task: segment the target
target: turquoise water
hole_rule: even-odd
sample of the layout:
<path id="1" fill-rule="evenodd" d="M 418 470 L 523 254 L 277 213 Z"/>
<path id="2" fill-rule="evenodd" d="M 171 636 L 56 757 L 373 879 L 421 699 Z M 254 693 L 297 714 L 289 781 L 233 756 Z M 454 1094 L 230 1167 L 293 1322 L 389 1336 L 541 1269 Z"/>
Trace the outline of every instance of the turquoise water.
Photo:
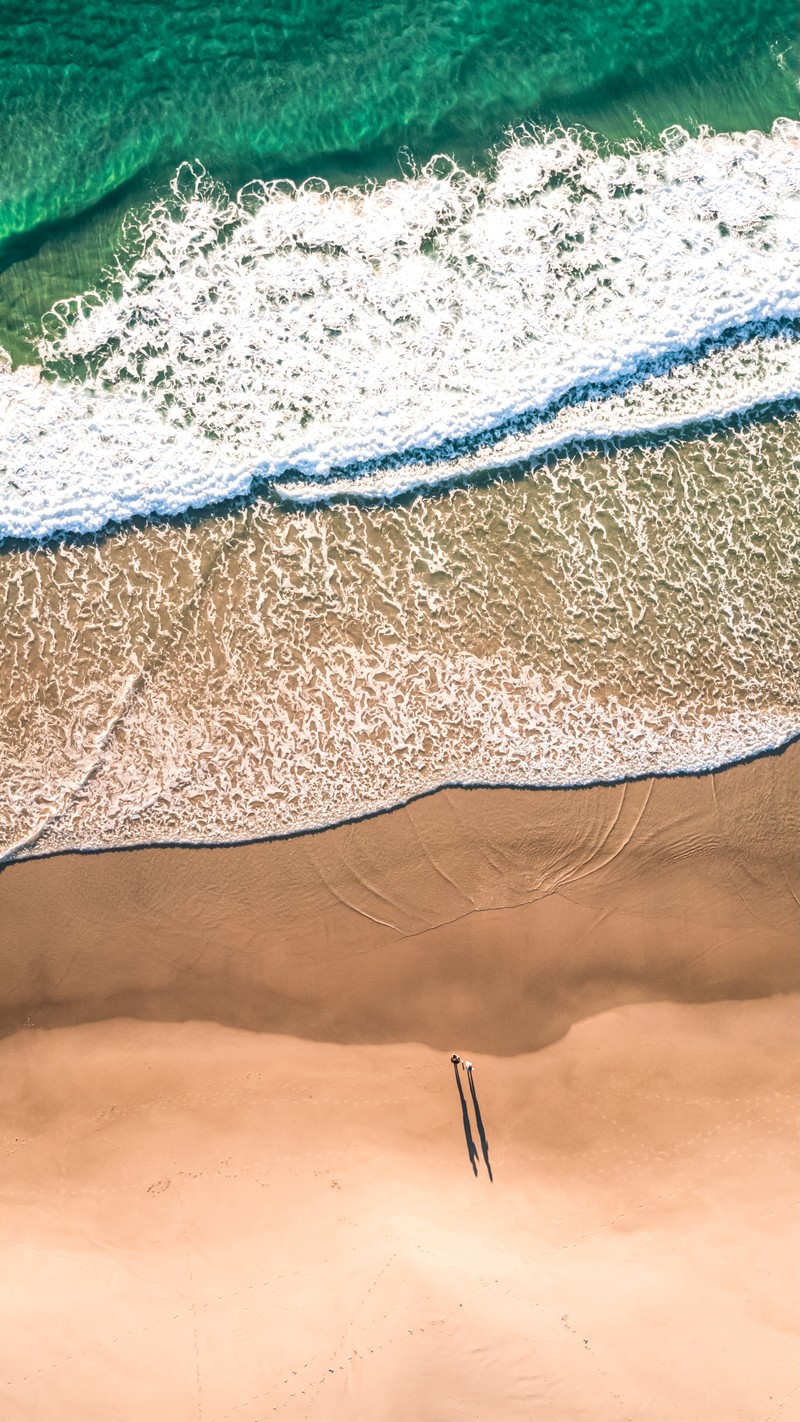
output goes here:
<path id="1" fill-rule="evenodd" d="M 398 172 L 398 148 L 405 144 L 420 161 L 439 149 L 478 162 L 510 125 L 529 120 L 582 122 L 612 138 L 660 130 L 675 122 L 724 130 L 768 127 L 777 115 L 795 113 L 794 5 L 784 0 L 698 0 L 526 3 L 516 0 L 401 0 L 369 6 L 358 0 L 313 0 L 269 6 L 258 0 L 219 5 L 183 0 L 41 0 L 35 3 L 4 4 L 0 21 L 0 269 L 0 339 L 16 358 L 30 358 L 24 330 L 57 298 L 92 284 L 114 248 L 122 215 L 129 205 L 148 201 L 184 158 L 196 158 L 233 186 L 258 177 L 324 175 L 335 181 Z"/>
<path id="2" fill-rule="evenodd" d="M 693 0 L 548 3 L 517 0 L 411 0 L 367 6 L 360 0 L 317 0 L 269 5 L 257 0 L 222 5 L 92 0 L 48 0 L 4 7 L 0 54 L 0 127 L 5 134 L 2 165 L 4 198 L 1 236 L 29 231 L 36 224 L 76 213 L 151 166 L 197 156 L 207 165 L 248 171 L 307 169 L 336 154 L 388 156 L 400 142 L 418 149 L 482 147 L 498 138 L 504 126 L 528 118 L 609 118 L 611 128 L 630 127 L 637 113 L 648 123 L 706 121 L 718 128 L 765 125 L 794 102 L 791 46 L 796 12 L 785 0 Z"/>
<path id="3" fill-rule="evenodd" d="M 417 150 L 482 148 L 499 137 L 505 125 L 529 118 L 604 120 L 603 129 L 629 130 L 639 115 L 648 125 L 705 121 L 717 128 L 763 127 L 792 107 L 794 6 L 780 0 L 649 3 L 572 0 L 571 5 L 513 0 L 430 0 L 365 6 L 360 0 L 309 0 L 272 6 L 256 0 L 223 5 L 89 0 L 50 0 L 37 4 L 5 5 L 0 33 L 0 128 L 4 132 L 2 237 L 76 213 L 152 166 L 195 156 L 211 167 L 257 173 L 317 168 L 320 160 L 344 154 L 346 167 L 390 161 L 397 144 L 407 143 Z"/>

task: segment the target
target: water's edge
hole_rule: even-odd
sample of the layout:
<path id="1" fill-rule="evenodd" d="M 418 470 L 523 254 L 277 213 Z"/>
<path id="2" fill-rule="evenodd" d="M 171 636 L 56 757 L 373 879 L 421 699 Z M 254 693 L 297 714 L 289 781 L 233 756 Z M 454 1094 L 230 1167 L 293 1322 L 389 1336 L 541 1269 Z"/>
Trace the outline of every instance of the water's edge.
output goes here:
<path id="1" fill-rule="evenodd" d="M 700 780 L 755 763 L 765 758 L 782 756 L 793 746 L 800 743 L 800 730 L 781 743 L 732 760 L 694 770 L 652 771 L 635 775 L 565 784 L 506 782 L 446 781 L 396 802 L 363 813 L 322 824 L 279 833 L 228 840 L 165 840 L 117 845 L 72 847 L 18 855 L 0 862 L 0 873 L 19 864 L 68 856 L 83 856 L 134 852 L 165 849 L 204 850 L 231 849 L 315 836 L 348 826 L 367 822 L 390 814 L 449 790 L 479 791 L 518 790 L 530 793 L 543 792 L 563 792 L 569 794 L 586 790 L 615 787 L 657 780 Z"/>

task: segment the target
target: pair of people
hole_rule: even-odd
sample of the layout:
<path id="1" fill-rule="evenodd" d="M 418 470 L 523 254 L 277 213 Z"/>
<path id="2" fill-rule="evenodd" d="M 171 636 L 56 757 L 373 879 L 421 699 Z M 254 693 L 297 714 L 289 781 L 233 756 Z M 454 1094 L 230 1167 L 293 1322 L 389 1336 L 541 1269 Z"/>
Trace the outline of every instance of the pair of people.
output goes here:
<path id="1" fill-rule="evenodd" d="M 453 1053 L 451 1057 L 451 1061 L 456 1069 L 461 1063 L 469 1074 L 472 1070 L 472 1062 L 468 1060 L 462 1062 L 460 1057 L 457 1053 Z"/>

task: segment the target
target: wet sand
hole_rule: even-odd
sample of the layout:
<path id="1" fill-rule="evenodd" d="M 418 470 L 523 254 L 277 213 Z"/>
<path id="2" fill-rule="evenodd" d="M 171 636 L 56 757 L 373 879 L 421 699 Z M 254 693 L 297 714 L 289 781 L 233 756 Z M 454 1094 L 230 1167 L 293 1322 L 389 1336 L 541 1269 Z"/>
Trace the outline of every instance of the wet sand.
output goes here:
<path id="1" fill-rule="evenodd" d="M 800 1416 L 797 1321 L 797 799 L 799 751 L 712 776 L 574 792 L 446 792 L 387 816 L 298 840 L 216 851 L 165 850 L 60 858 L 13 866 L 0 875 L 4 1042 L 0 1082 L 5 1150 L 0 1216 L 4 1282 L 0 1354 L 3 1419 L 42 1422 L 173 1422 L 260 1418 L 364 1419 L 703 1422 L 783 1422 Z M 486 1149 L 465 1076 L 466 1122 L 449 1055 L 471 1055 Z"/>

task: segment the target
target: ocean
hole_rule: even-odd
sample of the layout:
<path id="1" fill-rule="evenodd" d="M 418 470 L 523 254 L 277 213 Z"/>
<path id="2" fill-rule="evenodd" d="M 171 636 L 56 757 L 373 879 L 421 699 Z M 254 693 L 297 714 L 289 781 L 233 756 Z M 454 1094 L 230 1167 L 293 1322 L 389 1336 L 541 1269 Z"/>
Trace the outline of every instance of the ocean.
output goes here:
<path id="1" fill-rule="evenodd" d="M 0 853 L 5 859 L 140 844 L 225 843 L 301 832 L 377 812 L 445 785 L 570 786 L 707 770 L 776 748 L 800 734 L 797 502 L 800 381 L 800 151 L 792 9 L 786 5 L 433 3 L 254 5 L 61 3 L 4 7 L 0 21 L 0 653 L 2 679 Z"/>

